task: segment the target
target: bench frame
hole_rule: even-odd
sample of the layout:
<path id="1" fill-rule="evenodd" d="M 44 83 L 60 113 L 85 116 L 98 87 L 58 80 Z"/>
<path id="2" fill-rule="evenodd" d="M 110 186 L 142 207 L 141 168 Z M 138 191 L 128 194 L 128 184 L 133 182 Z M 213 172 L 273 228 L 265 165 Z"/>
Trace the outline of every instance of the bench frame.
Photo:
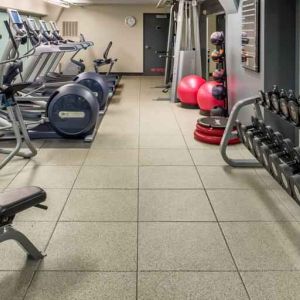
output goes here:
<path id="1" fill-rule="evenodd" d="M 10 240 L 13 240 L 17 242 L 27 253 L 29 258 L 36 260 L 40 260 L 44 258 L 46 255 L 37 249 L 33 244 L 24 234 L 17 230 L 11 225 L 13 224 L 5 224 L 7 225 L 2 225 L 0 228 L 0 243 Z"/>

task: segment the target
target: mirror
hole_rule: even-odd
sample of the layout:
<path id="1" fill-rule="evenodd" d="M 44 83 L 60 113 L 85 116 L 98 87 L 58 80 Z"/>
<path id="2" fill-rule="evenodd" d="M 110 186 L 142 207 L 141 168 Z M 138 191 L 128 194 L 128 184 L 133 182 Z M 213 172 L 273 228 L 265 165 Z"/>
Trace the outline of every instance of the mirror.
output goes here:
<path id="1" fill-rule="evenodd" d="M 259 0 L 242 0 L 242 51 L 241 55 L 242 59 L 242 64 L 244 68 L 258 72 L 260 71 L 259 58 L 259 39 L 260 11 Z"/>

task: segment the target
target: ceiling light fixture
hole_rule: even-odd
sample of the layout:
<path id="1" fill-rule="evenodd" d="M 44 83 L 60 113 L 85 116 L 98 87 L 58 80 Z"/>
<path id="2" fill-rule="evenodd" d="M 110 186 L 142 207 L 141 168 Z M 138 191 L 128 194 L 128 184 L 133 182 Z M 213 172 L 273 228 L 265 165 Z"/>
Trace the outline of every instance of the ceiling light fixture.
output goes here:
<path id="1" fill-rule="evenodd" d="M 59 6 L 65 8 L 70 8 L 70 2 L 65 0 L 44 0 L 44 1 L 53 5 Z"/>

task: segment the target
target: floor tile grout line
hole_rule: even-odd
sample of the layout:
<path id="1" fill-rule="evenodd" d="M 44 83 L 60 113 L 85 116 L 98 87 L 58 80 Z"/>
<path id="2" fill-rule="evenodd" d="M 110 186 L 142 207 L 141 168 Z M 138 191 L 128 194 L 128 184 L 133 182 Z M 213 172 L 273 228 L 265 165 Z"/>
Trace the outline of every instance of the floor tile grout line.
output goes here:
<path id="1" fill-rule="evenodd" d="M 15 175 L 3 189 L 4 190 L 8 189 L 9 187 L 16 178 L 28 165 L 32 160 L 32 158 L 26 159 L 28 158 L 23 158 L 27 161 L 26 162 Z M 40 152 L 39 151 L 45 143 L 45 141 L 43 141 L 40 147 L 36 147 L 37 151 L 38 152 Z M 38 155 L 38 153 L 36 154 Z"/>
<path id="2" fill-rule="evenodd" d="M 185 142 L 190 155 L 195 167 L 198 177 L 202 184 L 204 191 L 209 202 L 211 208 L 215 217 L 221 234 L 228 250 L 232 260 L 245 291 L 249 300 L 251 300 L 251 299 L 250 295 L 239 269 L 229 245 L 218 218 L 213 206 L 210 198 L 207 191 L 196 164 L 191 152 L 191 149 L 189 149 L 186 139 L 181 128 L 181 126 L 179 126 Z M 179 124 L 176 114 L 174 113 L 177 123 Z"/>
<path id="3" fill-rule="evenodd" d="M 53 237 L 60 220 L 60 219 L 72 192 L 77 179 L 83 166 L 86 159 L 89 151 L 88 150 L 83 161 L 74 180 L 73 184 L 69 191 L 68 196 L 67 194 L 66 200 L 55 223 L 54 227 L 50 236 L 44 248 L 45 249 L 44 251 L 46 252 L 51 241 Z M 29 290 L 39 270 L 41 263 L 42 265 L 42 260 L 38 262 L 36 267 L 33 273 L 31 280 L 30 280 L 28 285 L 24 294 L 23 300 L 25 300 L 27 296 Z"/>
<path id="4" fill-rule="evenodd" d="M 67 269 L 43 269 L 35 271 L 29 269 L 28 272 L 45 273 L 125 273 L 129 273 L 136 274 L 136 270 L 112 270 L 90 269 L 85 270 Z M 201 270 L 183 269 L 184 270 L 176 269 L 163 270 L 155 269 L 149 270 L 139 270 L 139 273 L 201 273 L 239 273 L 235 270 L 217 269 L 213 270 L 205 269 Z M 241 273 L 299 273 L 300 275 L 300 270 L 280 269 L 254 269 L 252 270 L 240 270 Z M 0 274 L 3 273 L 21 273 L 22 269 L 18 270 L 14 270 L 8 269 L 9 270 L 2 269 L 4 270 L 0 270 Z"/>
<path id="5" fill-rule="evenodd" d="M 140 166 L 140 136 L 141 126 L 140 128 L 141 122 L 141 102 L 142 82 L 142 77 L 140 77 L 139 82 L 139 99 L 138 104 L 139 120 L 138 124 L 139 128 L 138 135 L 138 170 L 137 177 L 138 175 L 138 180 L 137 201 L 137 225 L 136 250 L 136 300 L 138 300 L 139 294 L 139 222 L 140 202 L 139 200 L 140 196 L 140 174 L 139 170 Z"/>
<path id="6" fill-rule="evenodd" d="M 218 223 L 218 221 L 214 220 L 193 220 L 195 221 L 187 220 L 176 220 L 178 221 L 170 220 L 142 220 L 138 221 L 122 220 L 59 220 L 59 223 L 131 223 L 131 224 L 139 222 L 140 223 L 196 223 L 202 223 L 207 224 L 214 223 Z M 227 223 L 236 224 L 246 223 L 249 224 L 258 224 L 256 223 L 265 224 L 300 224 L 300 221 L 289 220 L 277 221 L 279 220 L 267 221 L 254 220 L 246 221 L 232 221 L 228 220 L 230 221 L 219 221 L 220 224 L 229 224 Z M 25 223 L 56 223 L 56 220 L 19 220 L 15 221 L 16 224 Z"/>

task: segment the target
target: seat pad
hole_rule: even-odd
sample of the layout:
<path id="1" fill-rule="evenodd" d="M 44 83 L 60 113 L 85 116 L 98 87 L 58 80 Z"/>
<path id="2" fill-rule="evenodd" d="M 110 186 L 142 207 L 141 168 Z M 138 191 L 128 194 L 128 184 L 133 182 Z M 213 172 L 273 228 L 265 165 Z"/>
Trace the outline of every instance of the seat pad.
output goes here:
<path id="1" fill-rule="evenodd" d="M 14 189 L 0 194 L 0 217 L 8 217 L 13 216 L 18 213 L 45 201 L 47 196 L 45 191 L 38 187 L 26 187 L 22 188 Z"/>

